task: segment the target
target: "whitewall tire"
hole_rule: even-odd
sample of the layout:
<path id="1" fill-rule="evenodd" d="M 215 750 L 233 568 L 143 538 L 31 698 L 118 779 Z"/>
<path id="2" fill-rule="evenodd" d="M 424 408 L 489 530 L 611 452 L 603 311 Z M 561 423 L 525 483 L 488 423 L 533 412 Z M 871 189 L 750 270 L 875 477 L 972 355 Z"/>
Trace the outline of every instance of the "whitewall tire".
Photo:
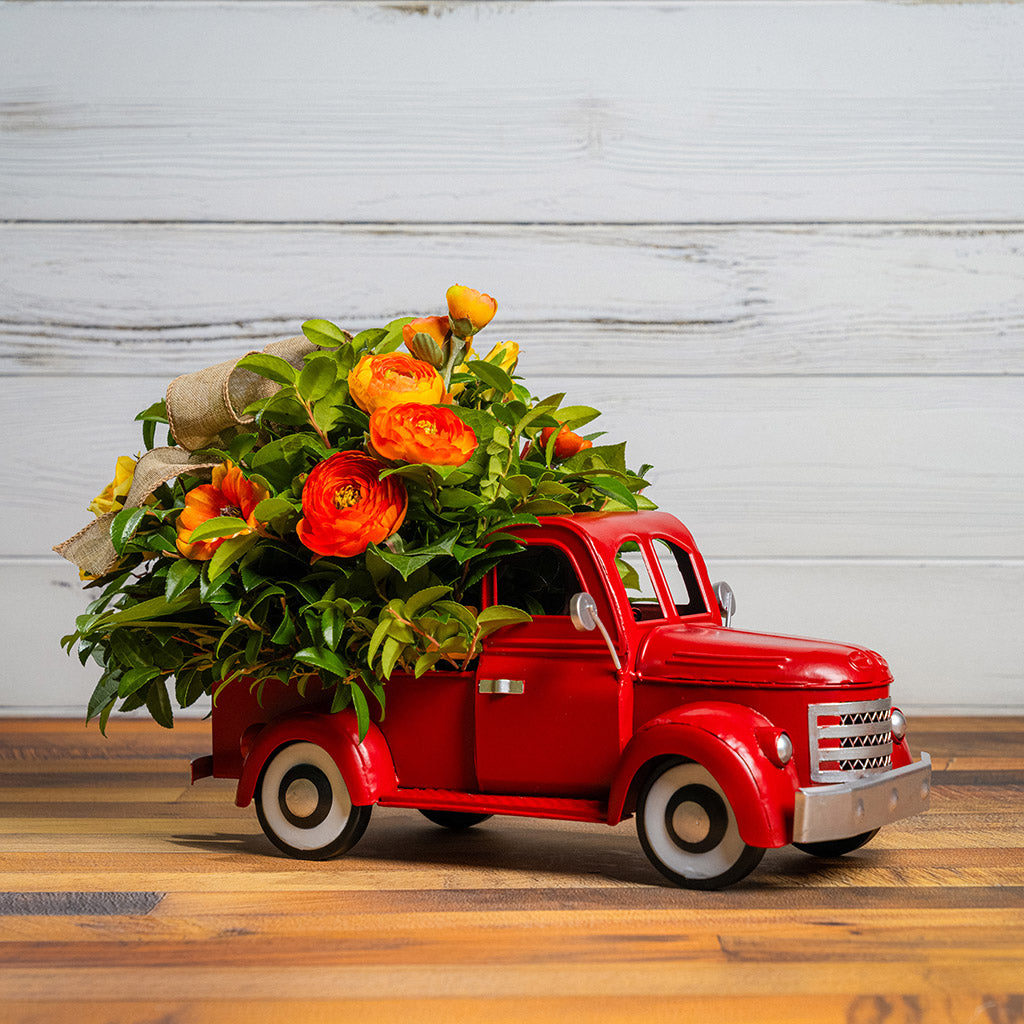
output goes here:
<path id="1" fill-rule="evenodd" d="M 734 812 L 719 784 L 703 766 L 691 761 L 677 761 L 662 765 L 653 771 L 642 788 L 637 809 L 637 830 L 642 847 L 654 866 L 676 886 L 702 890 L 722 888 L 744 878 L 761 860 L 765 850 L 746 844 L 740 835 Z"/>
<path id="2" fill-rule="evenodd" d="M 346 784 L 333 758 L 320 746 L 307 742 L 296 742 L 283 747 L 274 753 L 263 768 L 255 793 L 257 815 L 262 828 L 272 843 L 288 855 L 299 859 L 322 860 L 344 853 L 356 843 L 364 831 L 371 815 L 372 806 L 353 806 Z"/>

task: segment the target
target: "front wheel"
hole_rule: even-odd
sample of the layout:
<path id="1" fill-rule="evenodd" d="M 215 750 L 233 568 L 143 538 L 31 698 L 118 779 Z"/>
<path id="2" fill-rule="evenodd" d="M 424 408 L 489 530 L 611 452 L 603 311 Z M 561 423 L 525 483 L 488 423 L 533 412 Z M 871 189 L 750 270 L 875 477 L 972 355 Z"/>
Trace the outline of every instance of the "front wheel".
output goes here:
<path id="1" fill-rule="evenodd" d="M 263 769 L 255 794 L 257 817 L 266 835 L 275 846 L 295 859 L 322 860 L 344 853 L 356 843 L 366 829 L 373 806 L 353 806 L 344 779 L 330 754 L 320 746 L 307 742 L 296 742 L 282 748 L 272 755 Z"/>
<path id="2" fill-rule="evenodd" d="M 675 885 L 692 889 L 708 890 L 721 888 L 740 880 L 752 871 L 763 857 L 764 849 L 747 845 L 741 837 L 734 813 L 723 791 L 710 772 L 696 762 L 675 762 L 656 770 L 643 786 L 638 803 L 637 830 L 642 847 L 654 866 Z"/>
<path id="3" fill-rule="evenodd" d="M 835 858 L 863 847 L 878 833 L 877 829 L 849 837 L 828 841 L 801 843 L 794 842 L 792 845 L 796 848 L 811 855 L 824 858 Z"/>

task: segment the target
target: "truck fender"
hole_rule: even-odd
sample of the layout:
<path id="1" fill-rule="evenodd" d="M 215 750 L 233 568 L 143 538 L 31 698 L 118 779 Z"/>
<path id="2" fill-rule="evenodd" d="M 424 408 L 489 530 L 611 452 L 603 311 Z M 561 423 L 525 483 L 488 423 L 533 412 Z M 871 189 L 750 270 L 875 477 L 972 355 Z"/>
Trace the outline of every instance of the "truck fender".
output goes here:
<path id="1" fill-rule="evenodd" d="M 652 719 L 637 731 L 623 752 L 609 795 L 608 820 L 612 825 L 634 811 L 638 793 L 652 766 L 660 760 L 684 758 L 703 765 L 719 783 L 734 811 L 741 837 L 748 845 L 766 848 L 779 847 L 791 842 L 795 794 L 800 784 L 793 761 L 781 768 L 768 757 L 757 736 L 772 736 L 780 730 L 761 714 L 745 706 L 720 702 L 704 702 L 685 705 Z"/>
<path id="2" fill-rule="evenodd" d="M 359 806 L 374 804 L 383 795 L 397 790 L 397 778 L 390 750 L 379 728 L 371 722 L 366 736 L 360 742 L 356 715 L 350 708 L 336 713 L 300 712 L 272 722 L 259 732 L 245 758 L 236 793 L 236 805 L 243 808 L 251 802 L 263 767 L 275 751 L 292 742 L 309 742 L 318 745 L 329 753 L 337 765 L 348 788 L 353 805 Z"/>

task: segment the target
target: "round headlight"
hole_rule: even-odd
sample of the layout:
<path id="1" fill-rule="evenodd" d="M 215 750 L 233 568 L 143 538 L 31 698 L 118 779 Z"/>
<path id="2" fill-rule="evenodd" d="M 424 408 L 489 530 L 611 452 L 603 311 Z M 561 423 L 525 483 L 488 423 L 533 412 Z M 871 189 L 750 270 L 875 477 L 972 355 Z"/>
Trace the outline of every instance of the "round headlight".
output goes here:
<path id="1" fill-rule="evenodd" d="M 904 738 L 907 730 L 907 722 L 905 717 L 899 709 L 893 708 L 891 713 L 890 722 L 893 739 L 898 742 Z"/>
<path id="2" fill-rule="evenodd" d="M 785 732 L 782 732 L 776 737 L 775 746 L 776 755 L 780 766 L 785 766 L 791 759 L 793 755 L 793 745 L 791 740 Z"/>

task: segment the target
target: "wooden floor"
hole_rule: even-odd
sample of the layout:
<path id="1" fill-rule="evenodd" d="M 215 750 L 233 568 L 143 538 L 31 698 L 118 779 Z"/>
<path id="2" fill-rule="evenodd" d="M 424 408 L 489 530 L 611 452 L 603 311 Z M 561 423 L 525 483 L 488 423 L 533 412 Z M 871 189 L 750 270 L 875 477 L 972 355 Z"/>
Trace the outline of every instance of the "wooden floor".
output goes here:
<path id="1" fill-rule="evenodd" d="M 208 750 L 207 724 L 182 722 L 172 733 L 138 721 L 112 722 L 108 739 L 76 722 L 0 721 L 0 1022 L 157 1022 L 307 1021 L 422 1022 L 670 1021 L 901 1024 L 935 1021 L 1017 1024 L 1024 1020 L 1024 719 L 946 719 L 913 722 L 913 747 L 931 752 L 936 770 L 931 812 L 881 833 L 870 846 L 839 861 L 817 861 L 791 849 L 769 852 L 751 878 L 724 893 L 692 893 L 669 888 L 645 861 L 631 821 L 616 828 L 497 818 L 466 834 L 444 833 L 414 812 L 376 809 L 365 837 L 348 856 L 319 865 L 281 858 L 261 834 L 252 809 L 235 809 L 231 782 L 215 779 L 188 786 L 188 757 Z"/>

